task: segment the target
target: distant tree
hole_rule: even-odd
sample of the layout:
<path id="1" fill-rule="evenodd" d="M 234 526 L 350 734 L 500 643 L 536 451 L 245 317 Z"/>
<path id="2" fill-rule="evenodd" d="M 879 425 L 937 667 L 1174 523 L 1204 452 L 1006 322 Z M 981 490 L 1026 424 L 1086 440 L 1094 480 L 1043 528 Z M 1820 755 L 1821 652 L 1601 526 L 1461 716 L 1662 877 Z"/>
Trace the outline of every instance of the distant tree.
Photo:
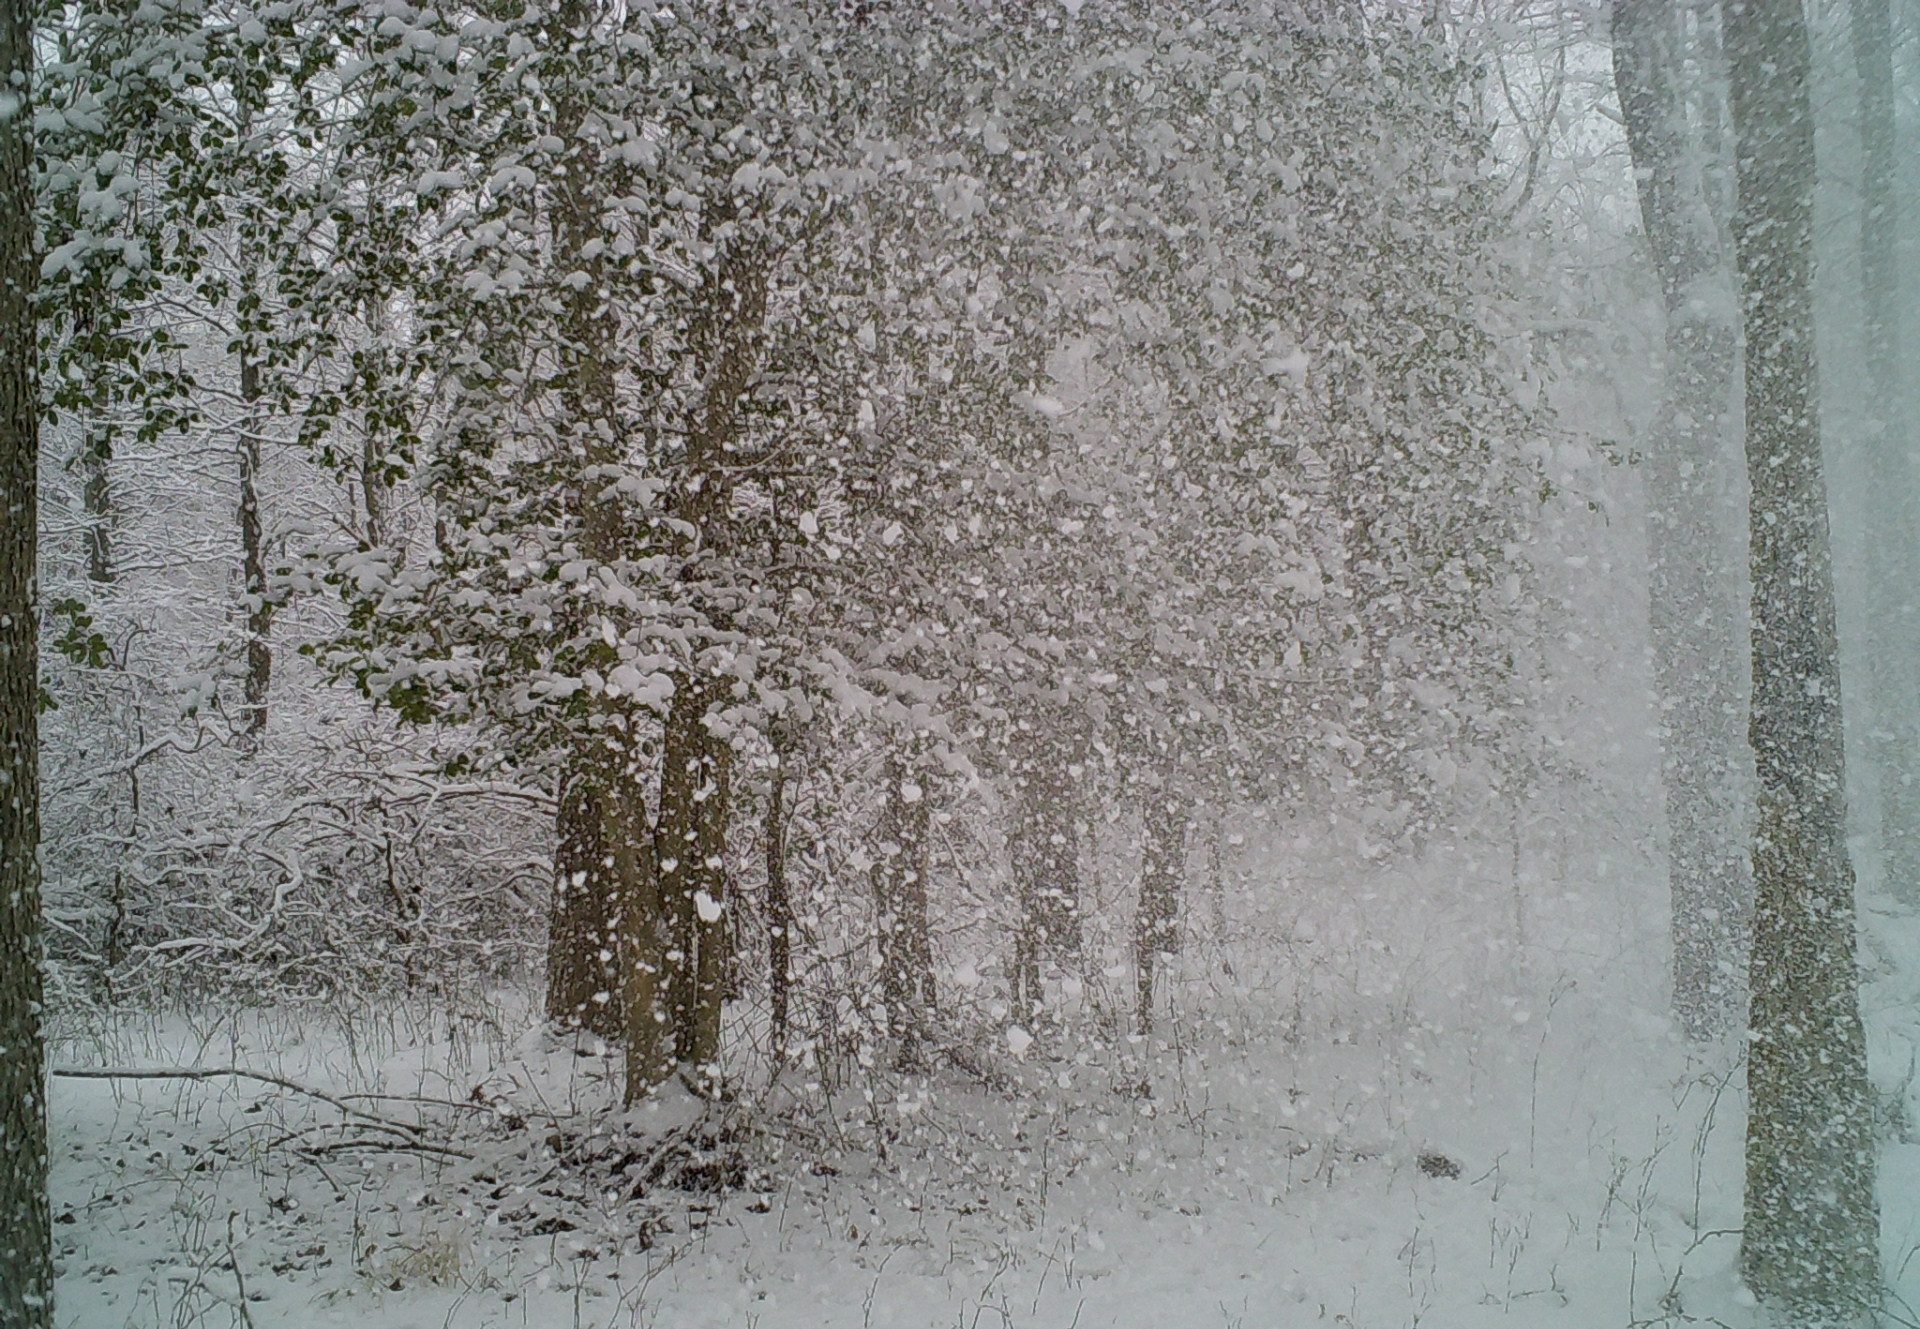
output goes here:
<path id="1" fill-rule="evenodd" d="M 1900 162 L 1894 88 L 1895 38 L 1890 0 L 1853 0 L 1850 8 L 1851 34 L 1860 89 L 1861 193 L 1860 272 L 1863 301 L 1862 333 L 1865 345 L 1866 470 L 1873 500 L 1867 515 L 1869 568 L 1868 752 L 1879 784 L 1877 814 L 1883 883 L 1909 905 L 1920 905 L 1920 709 L 1916 708 L 1915 685 L 1920 676 L 1920 605 L 1914 591 L 1913 529 L 1920 496 L 1920 461 L 1915 454 L 1916 437 L 1897 369 L 1901 302 L 1896 250 L 1899 216 L 1895 192 Z"/>
<path id="2" fill-rule="evenodd" d="M 1723 498 L 1733 477 L 1726 455 L 1737 347 L 1731 284 L 1710 199 L 1705 147 L 1688 119 L 1682 11 L 1666 0 L 1615 0 L 1612 29 L 1614 78 L 1639 194 L 1644 231 L 1665 312 L 1663 390 L 1643 459 L 1650 555 L 1650 616 L 1668 830 L 1674 1010 L 1690 1037 L 1714 1037 L 1734 1023 L 1743 987 L 1739 972 L 1750 891 L 1737 761 L 1744 761 L 1740 698 L 1740 616 L 1736 593 L 1724 574 Z"/>
<path id="3" fill-rule="evenodd" d="M 1858 992 L 1852 868 L 1845 840 L 1845 772 L 1835 607 L 1817 405 L 1812 270 L 1815 161 L 1808 34 L 1800 6 L 1790 0 L 1730 0 L 1725 15 L 1737 157 L 1736 244 L 1741 280 L 1751 527 L 1753 700 L 1749 729 L 1760 786 L 1753 861 L 1756 895 L 1752 949 L 1743 1273 L 1750 1288 L 1806 1325 L 1846 1325 L 1864 1320 L 1880 1295 L 1871 1103 Z"/>
<path id="4" fill-rule="evenodd" d="M 40 1329 L 53 1319 L 44 1051 L 42 1028 L 43 991 L 39 867 L 37 501 L 38 434 L 37 333 L 34 294 L 38 268 L 30 176 L 33 140 L 31 7 L 26 0 L 8 0 L 0 10 L 0 882 L 0 1325 L 8 1329 Z"/>

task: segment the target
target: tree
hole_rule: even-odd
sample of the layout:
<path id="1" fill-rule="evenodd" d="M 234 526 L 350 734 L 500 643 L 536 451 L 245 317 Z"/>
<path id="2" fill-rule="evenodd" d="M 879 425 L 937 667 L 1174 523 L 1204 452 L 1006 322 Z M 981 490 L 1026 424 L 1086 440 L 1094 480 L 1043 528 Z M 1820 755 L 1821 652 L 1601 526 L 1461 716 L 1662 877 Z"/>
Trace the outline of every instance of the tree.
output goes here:
<path id="1" fill-rule="evenodd" d="M 592 836 L 563 836 L 552 943 L 563 950 L 550 990 L 551 1013 L 564 1021 L 608 990 L 606 953 L 616 952 L 631 1097 L 648 1094 L 679 1066 L 699 1088 L 713 1085 L 731 945 L 726 886 L 735 748 L 767 714 L 756 632 L 778 608 L 766 578 L 764 530 L 808 509 L 769 502 L 786 475 L 837 474 L 830 456 L 790 460 L 783 449 L 841 383 L 814 367 L 779 380 L 763 372 L 770 347 L 806 344 L 816 322 L 835 327 L 836 296 L 805 292 L 802 253 L 856 173 L 829 169 L 821 150 L 842 151 L 850 136 L 826 127 L 858 81 L 814 57 L 833 50 L 841 19 L 827 6 L 766 7 L 749 18 L 689 7 L 679 22 L 586 1 L 446 33 L 422 15 L 424 49 L 448 52 L 441 69 L 385 68 L 402 95 L 433 103 L 441 81 L 473 81 L 439 116 L 416 116 L 392 129 L 438 234 L 409 279 L 417 359 L 439 386 L 422 475 L 436 505 L 437 550 L 420 566 L 347 548 L 327 573 L 349 591 L 353 622 L 327 658 L 408 717 L 481 721 L 510 762 L 541 770 L 597 808 L 604 854 L 577 861 Z"/>
<path id="2" fill-rule="evenodd" d="M 1870 524 L 1868 586 L 1870 628 L 1867 711 L 1870 722 L 1869 752 L 1877 778 L 1882 882 L 1908 904 L 1920 904 L 1920 724 L 1913 696 L 1914 662 L 1920 647 L 1920 606 L 1914 602 L 1911 543 L 1917 491 L 1913 430 L 1903 410 L 1895 350 L 1899 337 L 1900 277 L 1896 263 L 1897 207 L 1894 193 L 1898 163 L 1893 66 L 1894 38 L 1890 0 L 1851 0 L 1851 34 L 1860 86 L 1861 188 L 1860 256 L 1866 376 L 1863 397 L 1868 414 L 1864 442 L 1874 501 L 1867 517 Z"/>
<path id="3" fill-rule="evenodd" d="M 1073 18 L 1009 3 L 946 18 L 806 0 L 729 10 L 674 5 L 674 21 L 586 1 L 493 24 L 382 20 L 354 96 L 419 112 L 352 135 L 399 161 L 387 199 L 415 199 L 395 317 L 417 370 L 420 455 L 398 469 L 433 505 L 436 541 L 410 560 L 347 538 L 321 572 L 345 593 L 349 621 L 324 656 L 408 718 L 471 722 L 509 767 L 566 793 L 550 944 L 550 1014 L 572 1020 L 617 977 L 635 1097 L 674 1073 L 711 1086 L 722 1005 L 757 870 L 740 850 L 768 748 L 814 753 L 802 779 L 764 781 L 769 997 L 790 1021 L 815 1012 L 791 947 L 822 941 L 781 857 L 781 811 L 855 785 L 880 796 L 835 826 L 871 888 L 830 901 L 863 990 L 853 1016 L 912 1062 L 932 991 L 939 893 L 969 890 L 947 826 L 973 797 L 1007 824 L 974 828 L 996 890 L 967 899 L 1013 925 L 1012 1005 L 1024 1020 L 1051 990 L 1049 968 L 1087 961 L 1083 876 L 1097 846 L 1095 781 L 1129 804 L 1178 807 L 1159 835 L 1144 968 L 1174 939 L 1191 812 L 1317 781 L 1330 797 L 1378 781 L 1401 828 L 1433 816 L 1456 773 L 1426 758 L 1435 743 L 1482 749 L 1509 710 L 1528 474 L 1490 307 L 1498 303 L 1482 137 L 1463 109 L 1464 71 L 1440 49 L 1346 17 L 1223 2 L 1204 29 L 1162 11 L 1102 4 Z"/>
<path id="4" fill-rule="evenodd" d="M 1612 53 L 1615 84 L 1639 192 L 1641 215 L 1665 313 L 1665 381 L 1643 462 L 1650 550 L 1650 616 L 1667 821 L 1673 950 L 1673 1003 L 1683 1028 L 1694 1038 L 1710 1038 L 1729 1028 L 1739 1007 L 1742 940 L 1750 890 L 1740 793 L 1739 605 L 1723 573 L 1725 538 L 1720 519 L 1731 470 L 1725 455 L 1737 348 L 1731 301 L 1698 137 L 1688 121 L 1681 43 L 1684 13 L 1665 0 L 1614 0 Z"/>
<path id="5" fill-rule="evenodd" d="M 619 316 L 611 301 L 609 227 L 604 217 L 607 153 L 618 141 L 593 88 L 596 5 L 574 2 L 556 7 L 549 24 L 539 30 L 541 47 L 551 53 L 551 122 L 565 144 L 551 167 L 558 180 L 551 206 L 550 259 L 562 277 L 554 378 L 561 410 L 555 425 L 567 514 L 580 531 L 580 552 L 601 568 L 618 564 L 625 536 L 623 516 L 606 483 L 618 473 L 621 417 L 618 383 Z M 650 1008 L 639 1024 L 617 1018 L 621 955 L 635 940 L 619 933 L 623 911 L 631 909 L 638 924 L 642 895 L 654 887 L 657 858 L 645 843 L 623 843 L 642 816 L 638 780 L 640 715 L 611 691 L 593 699 L 594 733 L 570 751 L 556 858 L 560 866 L 553 926 L 549 933 L 549 975 L 570 975 L 571 986 L 549 984 L 547 1015 L 562 1022 L 574 1019 L 601 1031 L 618 1026 L 631 1040 L 632 1065 L 654 1065 L 650 1036 L 658 1027 Z M 605 639 L 589 647 L 591 663 L 604 672 L 619 664 L 615 647 Z M 564 818 L 569 798 L 598 826 L 569 826 Z M 651 968 L 659 962 L 651 945 L 627 961 Z M 656 1082 L 658 1071 L 629 1072 L 629 1085 Z M 565 615 L 575 632 L 589 625 L 578 612 Z M 575 836 L 585 833 L 587 853 L 580 853 Z"/>
<path id="6" fill-rule="evenodd" d="M 1743 1272 L 1751 1289 L 1809 1323 L 1845 1324 L 1865 1316 L 1879 1291 L 1870 1088 L 1858 1001 L 1852 868 L 1845 843 L 1845 774 L 1834 596 L 1817 406 L 1812 293 L 1814 142 L 1809 88 L 1810 44 L 1801 8 L 1791 0 L 1730 0 L 1725 15 L 1737 157 L 1735 236 L 1746 347 L 1745 385 L 1751 518 L 1753 700 L 1749 732 L 1758 770 L 1759 806 L 1753 857 L 1756 896 L 1752 947 Z"/>
<path id="7" fill-rule="evenodd" d="M 32 31 L 27 0 L 9 0 L 0 11 L 0 505 L 5 508 L 0 527 L 0 1160 L 0 1326 L 22 1329 L 51 1325 L 53 1308 L 42 999 L 39 845 L 37 591 L 38 343 L 34 297 L 37 270 L 32 189 Z"/>

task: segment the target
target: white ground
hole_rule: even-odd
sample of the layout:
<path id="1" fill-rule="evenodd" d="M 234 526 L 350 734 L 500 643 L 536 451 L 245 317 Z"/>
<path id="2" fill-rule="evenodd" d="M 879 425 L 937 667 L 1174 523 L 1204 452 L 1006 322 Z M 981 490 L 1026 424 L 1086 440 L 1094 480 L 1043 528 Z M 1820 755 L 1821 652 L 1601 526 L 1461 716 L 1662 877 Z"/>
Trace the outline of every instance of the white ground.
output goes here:
<path id="1" fill-rule="evenodd" d="M 477 1085 L 527 1120 L 511 1130 L 484 1113 L 370 1099 L 357 1105 L 399 1121 L 421 1120 L 477 1159 L 334 1147 L 380 1129 L 339 1130 L 340 1111 L 249 1083 L 57 1081 L 53 1102 L 60 1325 L 83 1329 L 191 1324 L 426 1329 L 601 1326 L 940 1329 L 1346 1325 L 1359 1329 L 1758 1323 L 1735 1277 L 1743 1092 L 1731 1048 L 1690 1052 L 1663 1020 L 1657 877 L 1641 850 L 1535 835 L 1521 875 L 1527 906 L 1515 919 L 1508 854 L 1433 853 L 1423 864 L 1331 875 L 1301 852 L 1270 851 L 1223 948 L 1196 945 L 1183 962 L 1178 1009 L 1151 1049 L 1100 1033 L 1102 992 L 1078 992 L 1061 1024 L 1016 1056 L 1004 1030 L 980 1024 L 969 1074 L 943 1070 L 928 1097 L 879 1075 L 829 1092 L 795 1075 L 762 1108 L 777 1125 L 747 1141 L 744 1185 L 717 1197 L 652 1185 L 638 1202 L 597 1195 L 598 1184 L 633 1186 L 617 1164 L 689 1117 L 685 1101 L 625 1122 L 608 1111 L 617 1063 L 543 1042 L 508 999 L 487 1019 L 269 1014 L 131 1023 L 61 1048 L 63 1062 L 253 1066 L 338 1094 L 369 1089 L 465 1101 Z M 1889 1105 L 1915 1119 L 1910 1053 L 1920 1035 L 1920 928 L 1873 913 L 1868 996 L 1877 1077 Z M 1885 1259 L 1897 1293 L 1920 1305 L 1920 1142 L 1890 1121 L 1882 1153 Z M 1444 1154 L 1459 1176 L 1427 1176 L 1420 1154 Z"/>

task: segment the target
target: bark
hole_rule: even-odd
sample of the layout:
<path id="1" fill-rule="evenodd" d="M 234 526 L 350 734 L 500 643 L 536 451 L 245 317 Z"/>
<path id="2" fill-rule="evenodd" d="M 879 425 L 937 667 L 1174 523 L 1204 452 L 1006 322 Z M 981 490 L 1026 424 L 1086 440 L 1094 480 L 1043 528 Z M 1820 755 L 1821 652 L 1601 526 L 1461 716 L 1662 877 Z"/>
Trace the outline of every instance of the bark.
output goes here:
<path id="1" fill-rule="evenodd" d="M 1743 1274 L 1755 1293 L 1804 1324 L 1847 1324 L 1864 1318 L 1879 1298 L 1871 1102 L 1858 1002 L 1852 869 L 1845 841 L 1844 747 L 1829 533 L 1818 423 L 1812 285 L 1814 156 L 1808 35 L 1800 6 L 1773 0 L 1733 0 L 1725 11 L 1740 198 L 1735 223 L 1746 344 L 1747 450 L 1751 478 L 1753 704 L 1749 726 L 1760 786 L 1754 856 L 1756 895 L 1751 973 Z"/>
<path id="2" fill-rule="evenodd" d="M 694 887 L 692 1005 L 683 1060 L 690 1067 L 695 1086 L 710 1095 L 719 1089 L 723 1016 L 732 963 L 734 906 L 730 897 L 726 856 L 731 812 L 731 779 L 732 757 L 730 746 L 702 727 L 702 760 L 704 780 L 696 805 L 694 850 L 698 861 Z"/>
<path id="3" fill-rule="evenodd" d="M 37 339 L 32 293 L 37 274 L 31 186 L 31 7 L 23 0 L 8 0 L 0 9 L 0 1158 L 0 1324 L 10 1329 L 45 1329 L 53 1319 L 42 993 L 39 839 L 36 478 L 38 454 Z"/>
<path id="4" fill-rule="evenodd" d="M 387 533 L 386 512 L 388 484 L 382 467 L 376 413 L 370 408 L 362 411 L 360 456 L 358 462 L 358 483 L 362 506 L 364 540 L 370 549 L 385 546 Z M 366 316 L 369 338 L 379 347 L 387 335 L 387 321 L 381 300 L 369 300 Z"/>
<path id="5" fill-rule="evenodd" d="M 766 916 L 768 935 L 769 986 L 773 1051 L 776 1063 L 784 1060 L 790 1029 L 792 939 L 795 919 L 787 876 L 786 841 L 786 794 L 791 742 L 777 725 L 773 734 L 775 763 L 771 775 L 763 834 L 766 875 Z"/>
<path id="6" fill-rule="evenodd" d="M 644 798 L 636 780 L 629 777 L 601 784 L 615 793 L 602 807 L 613 873 L 620 884 L 620 965 L 624 1039 L 627 1051 L 626 1102 L 630 1106 L 651 1094 L 672 1075 L 677 1052 L 675 1030 L 669 1005 L 668 912 L 656 855 L 658 845 L 649 828 Z"/>
<path id="7" fill-rule="evenodd" d="M 585 896 L 555 910 L 549 934 L 549 965 L 572 975 L 591 975 L 596 990 L 608 964 L 618 967 L 619 1027 L 627 1048 L 626 1101 L 643 1099 L 672 1072 L 676 1028 L 665 1002 L 669 967 L 657 848 L 649 825 L 643 780 L 646 716 L 621 697 L 600 691 L 590 701 L 583 746 L 567 776 L 583 802 L 597 807 L 597 823 L 582 820 L 575 842 L 598 838 L 595 855 L 587 862 Z M 591 96 L 563 77 L 556 82 L 554 119 L 566 132 L 565 156 L 556 172 L 551 217 L 555 269 L 564 280 L 557 389 L 563 411 L 556 441 L 562 463 L 571 468 L 570 499 L 586 558 L 601 568 L 616 568 L 627 554 L 624 513 L 607 489 L 623 459 L 618 390 L 619 320 L 605 295 L 610 280 L 600 190 L 603 183 L 601 137 Z M 603 604 L 585 599 L 570 610 L 572 635 L 591 642 L 585 664 L 605 677 L 618 665 L 618 627 Z M 597 7 L 591 0 L 570 0 L 554 10 L 547 38 L 550 50 L 567 51 L 592 40 Z"/>
<path id="8" fill-rule="evenodd" d="M 418 960 L 415 948 L 419 935 L 421 887 L 416 883 L 411 885 L 403 883 L 397 870 L 393 837 L 389 832 L 382 837 L 382 856 L 387 897 L 393 911 L 392 938 L 396 950 L 400 954 L 403 979 L 407 993 L 415 991 L 418 980 Z"/>
<path id="9" fill-rule="evenodd" d="M 664 966 L 662 977 L 672 1061 L 682 1061 L 690 1047 L 686 1034 L 692 1019 L 694 954 L 697 944 L 695 892 L 700 874 L 695 862 L 698 853 L 695 799 L 703 782 L 700 734 L 705 702 L 684 678 L 674 694 L 664 736 L 658 814 L 654 829 L 657 873 L 663 910 Z"/>
<path id="10" fill-rule="evenodd" d="M 86 519 L 87 579 L 97 584 L 111 584 L 115 579 L 112 549 L 112 504 L 106 440 L 90 428 L 80 458 L 82 473 L 82 501 Z"/>
<path id="11" fill-rule="evenodd" d="M 1893 78 L 1893 33 L 1889 0 L 1851 0 L 1851 33 L 1861 92 L 1861 270 L 1866 381 L 1864 446 L 1875 499 L 1869 510 L 1868 568 L 1869 587 L 1868 752 L 1878 781 L 1878 825 L 1883 882 L 1908 906 L 1920 906 L 1920 715 L 1916 715 L 1915 694 L 1920 685 L 1920 606 L 1915 606 L 1912 538 L 1916 517 L 1915 438 L 1902 404 L 1895 357 L 1900 279 L 1896 263 L 1897 214 L 1894 193 L 1898 164 Z"/>
<path id="12" fill-rule="evenodd" d="M 922 1029 L 930 1029 L 939 1009 L 933 956 L 931 912 L 932 823 L 936 805 L 937 780 L 931 770 L 922 770 L 918 778 L 923 791 L 921 799 L 909 809 L 906 828 L 910 850 L 910 873 L 904 884 L 903 913 L 915 1004 Z"/>
<path id="13" fill-rule="evenodd" d="M 382 547 L 385 542 L 385 481 L 381 478 L 375 440 L 370 432 L 363 437 L 360 462 L 360 486 L 363 509 L 363 527 L 366 543 L 371 548 Z"/>
<path id="14" fill-rule="evenodd" d="M 666 937 L 664 984 L 674 1057 L 694 1087 L 707 1092 L 715 1088 L 730 941 L 726 925 L 726 840 L 730 811 L 730 753 L 706 723 L 716 689 L 702 680 L 683 677 L 670 707 L 663 755 L 659 812 L 654 834 Z"/>
<path id="15" fill-rule="evenodd" d="M 1613 67 L 1646 233 L 1665 309 L 1664 388 L 1642 469 L 1647 493 L 1650 557 L 1650 629 L 1660 726 L 1671 901 L 1672 978 L 1675 1013 L 1691 1038 L 1710 1039 L 1733 1027 L 1741 1004 L 1745 927 L 1751 891 L 1739 790 L 1744 781 L 1744 737 L 1740 731 L 1740 605 L 1722 572 L 1729 543 L 1720 516 L 1733 475 L 1725 455 L 1737 350 L 1732 307 L 1700 150 L 1688 125 L 1680 43 L 1683 13 L 1667 0 L 1614 0 Z"/>
<path id="16" fill-rule="evenodd" d="M 262 410 L 261 356 L 256 344 L 260 304 L 253 284 L 252 257 L 243 231 L 236 250 L 242 286 L 237 323 L 239 397 L 242 401 L 237 440 L 239 493 L 237 515 L 241 538 L 243 598 L 246 629 L 243 731 L 250 736 L 258 736 L 268 724 L 268 696 L 273 662 L 269 638 L 273 612 L 269 597 L 260 492 Z M 252 107 L 243 91 L 237 115 L 237 129 L 244 139 L 252 121 Z"/>
<path id="17" fill-rule="evenodd" d="M 896 1041 L 896 1063 L 903 1069 L 920 1065 L 932 997 L 930 920 L 926 882 L 930 851 L 931 810 L 930 777 L 913 766 L 898 750 L 888 756 L 882 818 L 875 837 L 876 859 L 870 872 L 880 955 L 880 985 L 889 1028 Z"/>
<path id="18" fill-rule="evenodd" d="M 1179 919 L 1182 888 L 1186 870 L 1188 834 L 1192 818 L 1192 800 L 1176 792 L 1170 779 L 1162 778 L 1150 790 L 1142 811 L 1144 843 L 1139 894 L 1136 908 L 1133 943 L 1136 972 L 1136 1024 L 1142 1034 L 1151 1033 L 1157 957 L 1179 951 Z"/>
<path id="19" fill-rule="evenodd" d="M 717 1093 L 722 1019 L 732 947 L 726 888 L 726 853 L 731 821 L 730 746 L 710 728 L 709 717 L 725 696 L 721 682 L 704 674 L 697 656 L 680 675 L 667 719 L 656 842 L 667 928 L 668 1009 L 683 1077 L 697 1093 Z M 719 570 L 730 551 L 731 455 L 741 430 L 741 407 L 759 363 L 764 335 L 769 270 L 766 255 L 739 241 L 709 273 L 689 341 L 706 388 L 687 438 L 685 475 L 671 505 L 679 530 L 686 532 L 681 577 L 690 601 L 708 611 L 715 629 L 726 629 L 726 610 L 703 595 L 703 581 Z M 728 219 L 721 207 L 710 224 Z"/>
<path id="20" fill-rule="evenodd" d="M 546 1017 L 558 1027 L 582 1029 L 609 1040 L 620 1038 L 624 1021 L 620 1005 L 618 878 L 608 840 L 601 781 L 578 762 L 562 788 L 556 822 L 555 879 L 547 959 Z"/>
<path id="21" fill-rule="evenodd" d="M 1043 934 L 1027 896 L 1020 896 L 1021 914 L 1016 927 L 1012 971 L 1012 1005 L 1023 1019 L 1029 1019 L 1042 1008 L 1041 957 L 1045 948 Z"/>
<path id="22" fill-rule="evenodd" d="M 85 537 L 88 579 L 97 584 L 111 584 L 114 579 L 112 548 L 112 496 L 109 467 L 111 445 L 109 431 L 97 416 L 105 410 L 104 392 L 96 390 L 90 404 L 92 413 L 86 422 L 77 460 L 82 476 L 82 506 L 86 518 Z M 90 339 L 93 332 L 92 310 L 82 310 L 77 318 L 76 332 L 82 340 Z"/>
<path id="23" fill-rule="evenodd" d="M 1205 823 L 1206 867 L 1206 889 L 1211 927 L 1216 944 L 1225 940 L 1227 927 L 1226 908 L 1227 888 L 1225 862 L 1227 847 L 1227 819 L 1225 813 L 1216 808 L 1211 811 Z"/>
<path id="24" fill-rule="evenodd" d="M 244 679 L 245 731 L 255 736 L 265 729 L 268 719 L 267 702 L 273 664 L 269 636 L 273 613 L 269 598 L 259 486 L 261 452 L 257 406 L 261 393 L 258 359 L 243 348 L 240 363 L 240 394 L 244 405 L 238 442 L 239 470 L 238 517 L 243 557 L 243 590 L 246 624 L 246 669 Z"/>
<path id="25" fill-rule="evenodd" d="M 84 538 L 88 579 L 97 584 L 109 584 L 115 580 L 112 552 L 112 496 L 109 468 L 112 435 L 104 420 L 107 393 L 104 386 L 96 386 L 89 401 L 80 444 L 72 464 L 80 472 L 82 506 L 85 517 Z M 93 308 L 83 308 L 75 314 L 74 338 L 82 344 L 93 344 L 96 327 Z M 97 375 L 103 384 L 105 375 Z"/>
<path id="26" fill-rule="evenodd" d="M 1052 717 L 1045 717 L 1020 733 L 1014 755 L 1014 821 L 1009 844 L 1019 917 L 1015 936 L 1014 1005 L 1028 1017 L 1040 1010 L 1042 962 L 1048 958 L 1078 955 L 1082 946 L 1080 861 L 1081 831 L 1074 779 L 1069 769 L 1074 750 Z"/>

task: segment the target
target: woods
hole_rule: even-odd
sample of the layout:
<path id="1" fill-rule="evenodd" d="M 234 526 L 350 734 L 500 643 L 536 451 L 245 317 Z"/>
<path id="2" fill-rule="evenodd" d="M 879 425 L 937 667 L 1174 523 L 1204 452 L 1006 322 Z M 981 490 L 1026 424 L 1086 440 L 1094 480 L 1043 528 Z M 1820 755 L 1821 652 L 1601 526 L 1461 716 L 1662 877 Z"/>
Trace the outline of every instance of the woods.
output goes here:
<path id="1" fill-rule="evenodd" d="M 1551 1306 L 1595 1323 L 1863 1323 L 1902 1304 L 1911 1209 L 1875 1191 L 1912 1164 L 1910 555 L 1913 21 L 1885 0 L 1484 5 L 774 2 L 421 7 L 402 0 L 191 1 L 10 8 L 6 133 L 7 761 L 4 1018 L 8 1251 L 0 1324 L 48 1324 L 49 1250 L 85 1317 L 254 1323 L 384 1290 L 421 1314 L 618 1325 L 711 1303 L 720 1323 L 1035 1322 L 1189 1322 L 1210 1279 L 1173 1275 L 1136 1307 L 1123 1289 L 1202 1238 L 1250 1284 L 1225 1322 L 1395 1321 Z M 114 1226 L 127 1164 L 177 1173 L 181 1266 L 164 1279 L 141 1202 Z M 881 1250 L 860 1294 L 827 1282 L 783 1302 L 755 1280 L 765 1215 L 784 1287 Z M 1316 1232 L 1405 1275 L 1342 1274 Z M 999 1280 L 1011 1268 L 1035 1280 L 1020 1315 Z M 1254 1252 L 1286 1230 L 1288 1271 Z"/>

